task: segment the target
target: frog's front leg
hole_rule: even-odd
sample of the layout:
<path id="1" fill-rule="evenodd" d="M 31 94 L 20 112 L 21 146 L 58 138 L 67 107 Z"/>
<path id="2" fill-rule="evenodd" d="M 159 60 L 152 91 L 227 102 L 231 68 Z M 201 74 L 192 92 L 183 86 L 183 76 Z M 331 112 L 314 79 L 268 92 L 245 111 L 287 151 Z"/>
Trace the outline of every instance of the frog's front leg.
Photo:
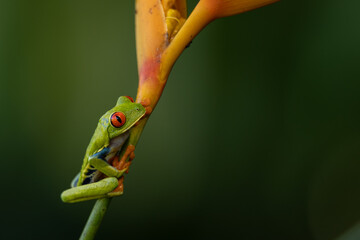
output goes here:
<path id="1" fill-rule="evenodd" d="M 79 186 L 77 187 L 71 188 L 65 191 L 61 194 L 61 198 L 63 202 L 70 203 L 78 202 L 83 201 L 94 199 L 102 198 L 105 197 L 109 197 L 108 193 L 113 191 L 118 185 L 118 179 L 114 177 L 108 177 L 97 182 Z"/>
<path id="2" fill-rule="evenodd" d="M 126 170 L 125 171 L 121 171 L 119 170 L 107 163 L 107 161 L 100 158 L 92 157 L 89 160 L 89 162 L 94 168 L 103 173 L 107 176 L 109 177 L 113 177 L 120 178 Z"/>

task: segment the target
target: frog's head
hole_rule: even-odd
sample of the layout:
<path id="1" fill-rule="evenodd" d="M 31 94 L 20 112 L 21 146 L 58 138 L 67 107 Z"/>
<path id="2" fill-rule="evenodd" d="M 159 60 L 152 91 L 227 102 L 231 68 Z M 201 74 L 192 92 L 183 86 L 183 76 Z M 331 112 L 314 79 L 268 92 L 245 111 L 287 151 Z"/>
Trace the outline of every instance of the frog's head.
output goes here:
<path id="1" fill-rule="evenodd" d="M 100 122 L 103 126 L 107 128 L 108 136 L 111 140 L 112 139 L 129 130 L 135 123 L 139 121 L 146 111 L 144 107 L 139 103 L 135 103 L 131 97 L 123 96 L 118 98 L 117 105 L 104 114 L 100 120 Z"/>
<path id="2" fill-rule="evenodd" d="M 96 157 L 105 158 L 105 156 L 111 157 L 110 153 L 114 153 L 121 150 L 121 147 L 128 138 L 129 136 L 129 130 L 133 125 L 139 121 L 146 111 L 144 107 L 140 104 L 133 101 L 131 97 L 121 96 L 118 100 L 115 106 L 104 114 L 100 119 L 97 127 L 87 149 L 86 156 L 85 158 L 92 157 Z M 93 154 L 97 154 L 96 156 Z"/>

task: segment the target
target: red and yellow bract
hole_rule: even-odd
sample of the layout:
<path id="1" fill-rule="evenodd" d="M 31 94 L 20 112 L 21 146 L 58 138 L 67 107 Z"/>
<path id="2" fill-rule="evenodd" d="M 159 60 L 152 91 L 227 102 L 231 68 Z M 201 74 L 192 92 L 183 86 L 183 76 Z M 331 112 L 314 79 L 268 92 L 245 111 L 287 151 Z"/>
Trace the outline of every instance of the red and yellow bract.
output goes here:
<path id="1" fill-rule="evenodd" d="M 200 31 L 212 21 L 218 18 L 234 15 L 273 3 L 279 0 L 200 0 L 188 19 L 185 22 L 186 16 L 186 0 L 136 0 L 136 22 L 136 42 L 138 66 L 139 80 L 138 92 L 136 101 L 144 103 L 153 109 L 156 105 L 161 95 L 170 72 L 175 62 L 186 47 Z M 178 12 L 182 19 L 174 19 L 184 23 L 174 37 L 170 38 L 167 24 L 166 23 L 166 14 L 171 7 Z"/>

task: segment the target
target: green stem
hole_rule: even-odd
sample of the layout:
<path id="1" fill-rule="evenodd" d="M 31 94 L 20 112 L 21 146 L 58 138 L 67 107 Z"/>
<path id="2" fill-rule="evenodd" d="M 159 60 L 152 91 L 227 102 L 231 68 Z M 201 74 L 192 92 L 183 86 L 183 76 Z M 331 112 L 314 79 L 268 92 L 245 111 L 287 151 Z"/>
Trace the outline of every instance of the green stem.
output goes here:
<path id="1" fill-rule="evenodd" d="M 111 198 L 102 198 L 97 200 L 89 217 L 81 236 L 80 235 L 80 240 L 91 240 L 95 238 L 96 233 L 99 228 L 103 218 L 110 203 Z"/>

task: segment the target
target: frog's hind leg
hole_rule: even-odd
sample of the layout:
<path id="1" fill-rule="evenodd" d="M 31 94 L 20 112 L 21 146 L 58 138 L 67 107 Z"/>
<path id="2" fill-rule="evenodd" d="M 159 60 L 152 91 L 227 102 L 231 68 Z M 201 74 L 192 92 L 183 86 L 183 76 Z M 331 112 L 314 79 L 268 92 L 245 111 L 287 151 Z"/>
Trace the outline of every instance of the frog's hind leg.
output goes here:
<path id="1" fill-rule="evenodd" d="M 63 202 L 70 203 L 71 203 L 95 199 L 106 197 L 110 197 L 108 194 L 118 187 L 118 179 L 115 177 L 109 177 L 96 182 L 92 183 L 75 187 L 69 189 L 65 191 L 61 194 L 61 198 Z"/>

